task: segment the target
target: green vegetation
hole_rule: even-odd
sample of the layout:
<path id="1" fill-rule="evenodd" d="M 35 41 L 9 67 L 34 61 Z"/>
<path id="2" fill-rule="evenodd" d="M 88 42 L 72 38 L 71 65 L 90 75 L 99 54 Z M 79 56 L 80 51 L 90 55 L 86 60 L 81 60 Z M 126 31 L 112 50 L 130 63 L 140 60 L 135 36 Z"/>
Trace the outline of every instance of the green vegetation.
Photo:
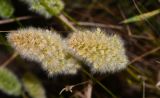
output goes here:
<path id="1" fill-rule="evenodd" d="M 75 98 L 160 98 L 160 21 L 160 0 L 82 0 L 0 0 L 0 96 L 3 98 Z M 124 64 L 125 68 L 121 71 L 116 70 L 115 73 L 94 71 L 95 69 L 104 70 L 111 70 L 103 67 L 99 68 L 100 65 L 106 66 L 110 65 L 104 60 L 112 60 L 112 64 L 119 67 L 109 67 L 120 69 L 120 64 L 124 63 L 120 61 L 118 65 L 116 63 L 112 58 L 118 58 L 117 60 L 121 59 L 121 56 L 111 55 L 112 57 L 102 54 L 109 53 L 116 54 L 118 51 L 122 51 L 123 57 L 128 64 Z M 33 31 L 32 36 L 26 35 L 12 39 L 16 45 L 12 45 L 7 39 L 10 35 L 15 34 L 16 36 L 18 30 L 23 30 L 28 27 L 44 29 L 42 30 L 43 36 L 37 39 L 32 37 L 37 36 Z M 117 44 L 116 46 L 106 41 L 102 41 L 105 37 L 92 34 L 86 35 L 85 30 L 88 32 L 94 33 L 98 27 L 102 31 L 97 31 L 107 36 L 119 35 L 122 40 L 124 45 Z M 15 50 L 17 44 L 22 46 L 24 55 Z M 53 32 L 60 36 L 54 38 L 51 33 L 48 37 L 46 32 Z M 74 68 L 74 74 L 63 74 L 66 72 L 66 68 L 72 72 Z M 53 74 L 53 72 L 60 73 L 59 68 L 64 68 L 64 71 L 60 74 Z M 59 37 L 61 44 L 60 46 L 56 46 L 53 42 L 57 43 Z M 124 46 L 124 50 L 122 48 L 110 49 L 109 46 L 115 47 Z M 24 43 L 21 39 L 26 39 L 28 44 Z M 80 34 L 71 40 L 74 34 Z M 80 68 L 74 67 L 74 64 L 80 66 Z M 116 39 L 111 43 L 118 43 Z M 69 50 L 67 45 L 71 45 Z M 66 42 L 70 39 L 70 43 Z M 94 50 L 98 48 L 98 52 Z M 82 33 L 85 36 L 80 36 Z M 98 64 L 103 61 L 103 64 Z M 125 49 L 125 56 L 123 54 Z M 128 62 L 125 57 L 129 59 Z M 38 62 L 48 60 L 45 62 Z M 89 40 L 87 41 L 83 42 L 85 40 Z M 48 74 L 50 70 L 50 75 Z M 43 65 L 45 66 L 38 66 Z"/>

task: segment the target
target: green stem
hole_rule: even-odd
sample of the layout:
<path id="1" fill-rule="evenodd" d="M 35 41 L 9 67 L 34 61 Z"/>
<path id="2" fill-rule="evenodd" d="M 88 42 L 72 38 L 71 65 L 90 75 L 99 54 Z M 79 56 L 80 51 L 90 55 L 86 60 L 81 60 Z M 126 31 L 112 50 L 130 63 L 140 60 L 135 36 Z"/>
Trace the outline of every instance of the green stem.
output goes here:
<path id="1" fill-rule="evenodd" d="M 72 31 L 78 31 L 76 29 L 68 20 L 63 14 L 58 15 L 56 16 L 57 18 L 58 19 L 67 27 Z M 40 0 L 40 4 L 44 6 L 47 11 L 54 16 L 54 11 L 49 7 L 45 1 L 41 0 Z"/>
<path id="2" fill-rule="evenodd" d="M 74 31 L 78 31 L 76 29 L 68 20 L 63 14 L 58 15 L 60 16 L 56 16 L 63 24 L 71 30 Z"/>

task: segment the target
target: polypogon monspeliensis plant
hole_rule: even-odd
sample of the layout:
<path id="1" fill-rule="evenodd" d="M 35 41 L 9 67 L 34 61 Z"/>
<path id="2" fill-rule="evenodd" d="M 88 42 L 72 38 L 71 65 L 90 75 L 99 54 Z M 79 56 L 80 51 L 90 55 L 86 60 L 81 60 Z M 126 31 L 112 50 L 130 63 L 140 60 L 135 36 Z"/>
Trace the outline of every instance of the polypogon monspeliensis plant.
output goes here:
<path id="1" fill-rule="evenodd" d="M 55 16 L 59 14 L 60 14 L 64 7 L 64 4 L 62 0 L 20 0 L 26 3 L 29 7 L 30 10 L 35 12 L 46 17 L 47 18 L 49 18 L 54 15 Z"/>
<path id="2" fill-rule="evenodd" d="M 9 33 L 8 36 L 8 40 L 12 47 L 14 47 L 17 52 L 23 57 L 32 60 L 36 61 L 40 63 L 44 69 L 48 71 L 49 75 L 58 74 L 75 74 L 80 67 L 79 61 L 85 62 L 86 64 L 90 66 L 92 72 L 94 73 L 98 72 L 99 73 L 112 73 L 120 70 L 126 68 L 126 67 L 128 63 L 128 59 L 125 53 L 124 43 L 118 34 L 107 35 L 106 33 L 98 28 L 97 29 L 93 31 L 87 30 L 80 30 L 76 32 L 70 34 L 70 36 L 66 39 L 62 39 L 62 37 L 54 31 L 55 32 L 52 32 L 48 30 L 37 28 L 30 27 L 28 28 L 20 29 L 14 32 Z"/>
<path id="3" fill-rule="evenodd" d="M 58 35 L 55 31 L 53 32 L 48 30 L 37 28 L 30 27 L 28 28 L 20 29 L 14 32 L 9 33 L 7 37 L 9 42 L 11 45 L 21 56 L 30 60 L 36 61 L 40 63 L 41 63 L 42 67 L 43 68 L 48 71 L 49 75 L 64 74 L 75 74 L 80 65 L 77 62 L 72 56 L 65 51 L 64 46 L 64 42 L 59 34 Z"/>
<path id="4" fill-rule="evenodd" d="M 86 62 L 86 64 L 91 66 L 91 69 L 93 73 L 97 72 L 99 73 L 103 73 L 107 72 L 112 73 L 120 70 L 125 68 L 127 66 L 128 60 L 127 55 L 126 57 L 125 51 L 124 44 L 122 40 L 119 35 L 114 34 L 110 35 L 104 34 L 106 33 L 98 28 L 97 29 L 93 31 L 87 30 L 80 30 L 71 34 L 67 40 L 66 42 L 69 52 L 75 56 L 76 58 Z"/>

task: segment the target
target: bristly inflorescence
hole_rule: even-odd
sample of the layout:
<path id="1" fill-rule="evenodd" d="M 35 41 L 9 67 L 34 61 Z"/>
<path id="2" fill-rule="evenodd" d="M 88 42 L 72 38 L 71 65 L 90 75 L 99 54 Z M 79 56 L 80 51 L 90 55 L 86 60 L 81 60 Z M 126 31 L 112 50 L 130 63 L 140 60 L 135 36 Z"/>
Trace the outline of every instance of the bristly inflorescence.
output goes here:
<path id="1" fill-rule="evenodd" d="M 95 31 L 85 30 L 80 30 L 76 32 L 71 34 L 68 39 L 64 40 L 55 32 L 53 34 L 51 31 L 42 29 L 38 29 L 30 27 L 31 28 L 20 29 L 15 32 L 11 33 L 8 34 L 8 40 L 9 42 L 22 57 L 39 62 L 40 63 L 41 63 L 43 68 L 48 71 L 49 75 L 58 74 L 72 74 L 76 73 L 80 66 L 76 59 L 78 59 L 84 61 L 89 65 L 91 66 L 91 69 L 93 73 L 98 72 L 102 73 L 109 72 L 115 72 L 125 68 L 127 66 L 128 60 L 128 59 L 125 53 L 124 44 L 120 37 L 119 36 L 115 34 L 111 35 L 107 35 L 104 31 L 101 31 L 98 27 Z"/>
<path id="2" fill-rule="evenodd" d="M 66 42 L 67 42 L 67 47 L 69 51 L 79 59 L 86 62 L 91 66 L 92 70 L 92 72 L 98 72 L 102 73 L 107 72 L 115 72 L 126 67 L 128 62 L 128 59 L 125 53 L 124 45 L 123 42 L 119 36 L 115 34 L 111 35 L 107 35 L 102 31 L 98 28 L 98 29 L 92 32 L 93 31 L 85 30 L 81 30 L 76 32 L 72 34 L 71 35 Z"/>
<path id="3" fill-rule="evenodd" d="M 47 18 L 53 17 L 52 16 L 53 15 L 61 14 L 59 13 L 63 10 L 64 6 L 64 2 L 63 4 L 62 0 L 21 0 L 23 1 L 27 4 L 29 5 L 31 11 L 33 11 L 37 13 L 46 17 Z M 41 4 L 42 3 L 43 3 L 47 5 L 50 9 L 52 11 L 52 15 L 51 15 L 50 11 L 49 13 L 48 10 L 45 8 L 46 7 Z"/>
<path id="4" fill-rule="evenodd" d="M 74 59 L 66 52 L 65 51 L 63 47 L 64 47 L 64 45 L 63 41 L 60 36 L 56 32 L 52 33 L 51 31 L 42 29 L 38 29 L 30 27 L 31 28 L 20 29 L 15 32 L 9 33 L 8 36 L 8 40 L 9 42 L 22 57 L 39 62 L 41 63 L 43 68 L 48 71 L 49 75 L 58 74 L 72 74 L 76 73 L 79 66 L 75 59 Z"/>

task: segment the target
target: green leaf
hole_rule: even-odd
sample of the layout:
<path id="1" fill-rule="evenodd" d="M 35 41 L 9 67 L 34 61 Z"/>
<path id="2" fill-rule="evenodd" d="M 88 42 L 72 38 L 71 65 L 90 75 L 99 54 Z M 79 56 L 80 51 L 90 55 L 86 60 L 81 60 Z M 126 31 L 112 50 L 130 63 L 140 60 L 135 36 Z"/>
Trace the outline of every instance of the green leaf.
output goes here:
<path id="1" fill-rule="evenodd" d="M 23 80 L 23 84 L 25 89 L 32 98 L 46 98 L 45 91 L 39 79 L 32 74 L 30 73 L 26 73 L 23 77 L 22 82 Z"/>
<path id="2" fill-rule="evenodd" d="M 132 17 L 122 21 L 121 23 L 126 23 L 124 24 L 128 23 L 131 23 L 139 21 L 142 21 L 150 18 L 160 13 L 160 9 L 159 9 L 149 12 L 138 15 Z"/>
<path id="3" fill-rule="evenodd" d="M 9 18 L 13 15 L 14 11 L 14 8 L 11 3 L 10 0 L 0 0 L 0 17 L 5 18 Z"/>
<path id="4" fill-rule="evenodd" d="M 12 95 L 17 96 L 21 94 L 21 85 L 17 78 L 12 72 L 5 68 L 0 67 L 0 90 L 5 93 L 9 95 Z"/>

